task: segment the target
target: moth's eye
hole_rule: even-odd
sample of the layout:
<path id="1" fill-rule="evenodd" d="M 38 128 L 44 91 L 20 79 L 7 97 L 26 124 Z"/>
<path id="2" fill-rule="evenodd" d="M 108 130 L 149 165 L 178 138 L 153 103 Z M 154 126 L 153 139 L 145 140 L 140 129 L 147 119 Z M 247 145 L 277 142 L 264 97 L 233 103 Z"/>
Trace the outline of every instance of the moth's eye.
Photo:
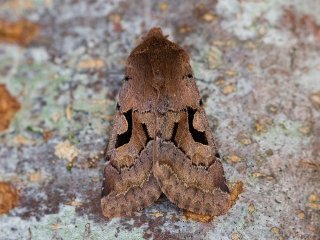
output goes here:
<path id="1" fill-rule="evenodd" d="M 131 78 L 129 76 L 125 76 L 124 79 L 126 81 L 130 80 Z"/>
<path id="2" fill-rule="evenodd" d="M 193 76 L 190 72 L 187 76 L 188 79 L 193 79 Z"/>

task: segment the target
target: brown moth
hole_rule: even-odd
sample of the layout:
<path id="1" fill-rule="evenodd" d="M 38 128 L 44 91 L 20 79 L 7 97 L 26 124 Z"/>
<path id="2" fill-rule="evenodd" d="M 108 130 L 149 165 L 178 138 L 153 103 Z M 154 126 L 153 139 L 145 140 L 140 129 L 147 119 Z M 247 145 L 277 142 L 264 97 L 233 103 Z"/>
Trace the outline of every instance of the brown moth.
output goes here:
<path id="1" fill-rule="evenodd" d="M 215 144 L 205 113 L 192 71 L 187 52 L 164 36 L 160 28 L 152 28 L 141 43 L 132 51 L 127 61 L 125 78 L 119 94 L 110 141 L 107 150 L 107 162 L 105 167 L 101 203 L 102 210 L 105 217 L 112 217 L 129 215 L 154 203 L 163 192 L 172 203 L 182 208 L 195 213 L 214 216 L 224 214 L 231 206 L 231 197 L 224 175 L 224 171 L 217 152 Z"/>

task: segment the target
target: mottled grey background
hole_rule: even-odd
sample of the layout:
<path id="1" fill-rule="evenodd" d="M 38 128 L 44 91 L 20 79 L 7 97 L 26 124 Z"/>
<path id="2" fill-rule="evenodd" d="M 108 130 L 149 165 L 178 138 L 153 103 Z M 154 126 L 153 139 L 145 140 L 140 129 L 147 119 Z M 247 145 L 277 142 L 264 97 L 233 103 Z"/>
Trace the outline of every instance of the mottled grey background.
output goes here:
<path id="1" fill-rule="evenodd" d="M 0 132 L 0 181 L 8 181 L 20 191 L 20 204 L 5 215 L 0 216 L 0 239 L 234 239 L 320 239 L 320 166 L 320 0 L 272 0 L 168 1 L 46 0 L 1 0 L 0 5 L 0 18 L 9 21 L 24 19 L 39 24 L 40 34 L 28 45 L 0 43 L 0 81 L 21 104 L 21 108 L 6 131 Z M 210 223 L 202 223 L 185 219 L 183 212 L 164 198 L 151 207 L 137 214 L 132 218 L 105 220 L 100 211 L 100 192 L 103 161 L 101 155 L 109 136 L 116 99 L 123 75 L 125 60 L 129 53 L 147 31 L 153 26 L 160 26 L 169 38 L 180 44 L 190 53 L 194 74 L 198 79 L 198 87 L 203 97 L 208 118 L 218 144 L 227 178 L 231 183 L 240 180 L 244 183 L 244 190 L 239 199 L 226 215 L 218 217 Z M 44 131 L 53 133 L 46 143 L 43 137 Z"/>

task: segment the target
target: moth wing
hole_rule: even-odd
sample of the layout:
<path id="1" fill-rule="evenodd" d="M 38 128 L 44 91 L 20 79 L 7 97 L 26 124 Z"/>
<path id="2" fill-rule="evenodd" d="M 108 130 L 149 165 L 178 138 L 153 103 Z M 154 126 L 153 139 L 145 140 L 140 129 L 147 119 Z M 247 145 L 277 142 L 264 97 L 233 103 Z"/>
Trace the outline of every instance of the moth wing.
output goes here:
<path id="1" fill-rule="evenodd" d="M 152 154 L 145 149 L 147 142 L 147 136 L 145 136 L 143 128 L 135 114 L 130 110 L 124 113 L 117 109 L 114 119 L 114 124 L 107 151 L 107 157 L 109 160 L 105 166 L 104 175 L 104 179 L 102 191 L 101 205 L 104 216 L 111 217 L 130 215 L 134 212 L 146 207 L 152 204 L 160 197 L 161 191 L 156 180 L 153 175 L 152 168 Z"/>
<path id="2" fill-rule="evenodd" d="M 180 207 L 195 213 L 214 216 L 223 214 L 231 207 L 231 202 L 229 190 L 225 180 L 223 168 L 221 163 L 217 157 L 215 144 L 208 125 L 204 110 L 200 105 L 197 109 L 188 108 L 187 111 L 180 113 L 179 121 L 175 123 L 175 128 L 173 131 L 172 137 L 169 141 L 158 139 L 157 147 L 159 146 L 156 154 L 157 158 L 153 167 L 154 174 L 163 192 L 168 198 L 172 202 Z"/>

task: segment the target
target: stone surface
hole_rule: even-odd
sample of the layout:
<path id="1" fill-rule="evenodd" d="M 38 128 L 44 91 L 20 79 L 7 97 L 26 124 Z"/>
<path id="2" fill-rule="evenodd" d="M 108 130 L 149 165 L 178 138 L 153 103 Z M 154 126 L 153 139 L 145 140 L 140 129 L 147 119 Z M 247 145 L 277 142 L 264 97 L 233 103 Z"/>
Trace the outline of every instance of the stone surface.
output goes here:
<path id="1" fill-rule="evenodd" d="M 319 239 L 320 231 L 319 197 L 320 181 L 320 114 L 318 97 L 320 89 L 320 1 L 306 0 L 237 1 L 233 0 L 183 1 L 91 1 L 13 0 L 0 2 L 0 34 L 0 50 L 0 82 L 20 104 L 20 109 L 10 121 L 10 126 L 0 133 L 0 181 L 9 183 L 18 190 L 19 204 L 8 213 L 0 216 L 0 239 L 208 239 Z M 186 48 L 190 54 L 194 71 L 212 129 L 218 143 L 227 177 L 232 183 L 241 180 L 244 184 L 244 190 L 239 199 L 226 215 L 218 217 L 208 224 L 187 219 L 181 210 L 163 198 L 153 206 L 129 218 L 104 219 L 100 210 L 100 192 L 104 160 L 102 156 L 109 134 L 118 91 L 123 75 L 125 59 L 144 33 L 154 26 L 160 26 L 170 38 Z M 34 28 L 27 37 L 23 21 Z M 66 144 L 72 148 L 69 153 Z"/>

